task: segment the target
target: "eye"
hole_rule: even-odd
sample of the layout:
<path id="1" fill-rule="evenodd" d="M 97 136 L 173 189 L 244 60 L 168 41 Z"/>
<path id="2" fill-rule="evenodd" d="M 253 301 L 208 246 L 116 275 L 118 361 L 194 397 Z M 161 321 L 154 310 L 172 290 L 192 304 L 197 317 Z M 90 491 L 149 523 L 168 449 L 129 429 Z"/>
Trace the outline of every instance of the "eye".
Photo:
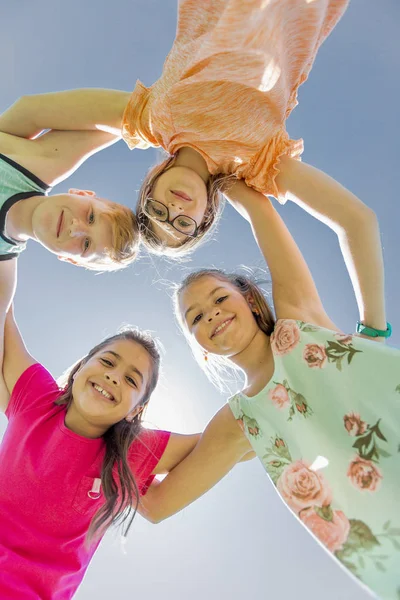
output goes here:
<path id="1" fill-rule="evenodd" d="M 91 243 L 90 238 L 85 238 L 83 246 L 83 254 L 85 254 L 88 250 L 90 247 Z"/>
<path id="2" fill-rule="evenodd" d="M 191 227 L 192 225 L 193 224 L 183 219 L 179 219 L 178 222 L 180 227 Z"/>
<path id="3" fill-rule="evenodd" d="M 109 360 L 105 358 L 100 358 L 100 362 L 101 362 L 107 366 L 112 367 L 113 365 L 113 363 Z"/>
<path id="4" fill-rule="evenodd" d="M 215 304 L 220 304 L 229 296 L 225 295 L 227 296 L 224 296 L 217 298 L 215 302 L 217 303 Z"/>
<path id="5" fill-rule="evenodd" d="M 165 211 L 161 210 L 157 208 L 153 207 L 153 209 L 152 209 L 155 215 L 162 217 L 166 216 L 165 215 Z"/>
<path id="6" fill-rule="evenodd" d="M 136 388 L 137 388 L 137 386 L 136 382 L 132 377 L 128 376 L 127 375 L 126 379 L 128 383 Z"/>
<path id="7" fill-rule="evenodd" d="M 201 319 L 202 318 L 202 314 L 200 314 L 196 316 L 192 322 L 192 325 L 194 325 L 198 323 Z"/>
<path id="8" fill-rule="evenodd" d="M 95 217 L 94 210 L 92 209 L 89 214 L 88 218 L 88 222 L 90 225 L 94 223 L 95 221 Z"/>

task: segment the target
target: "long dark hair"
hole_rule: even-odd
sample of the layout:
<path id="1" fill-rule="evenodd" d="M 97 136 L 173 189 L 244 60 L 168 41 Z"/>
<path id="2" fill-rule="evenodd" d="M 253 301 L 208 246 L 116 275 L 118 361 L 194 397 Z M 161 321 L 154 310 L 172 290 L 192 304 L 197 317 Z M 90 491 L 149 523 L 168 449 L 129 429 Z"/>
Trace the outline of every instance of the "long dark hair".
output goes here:
<path id="1" fill-rule="evenodd" d="M 270 336 L 274 329 L 275 323 L 275 317 L 264 293 L 248 268 L 246 275 L 238 273 L 228 273 L 222 270 L 210 268 L 191 272 L 174 290 L 173 300 L 175 313 L 178 323 L 190 346 L 195 359 L 210 381 L 221 391 L 230 391 L 227 383 L 230 379 L 231 373 L 239 368 L 226 357 L 209 353 L 205 362 L 203 349 L 189 332 L 184 317 L 181 312 L 179 302 L 180 295 L 188 286 L 206 276 L 210 276 L 230 284 L 239 290 L 243 297 L 252 296 L 254 302 L 253 309 L 253 316 L 258 326 L 266 335 Z"/>
<path id="2" fill-rule="evenodd" d="M 139 490 L 134 476 L 127 460 L 129 447 L 142 430 L 143 409 L 132 421 L 128 422 L 124 419 L 111 426 L 103 435 L 106 446 L 106 450 L 101 472 L 101 479 L 103 491 L 106 501 L 93 517 L 85 540 L 89 542 L 103 534 L 110 524 L 122 524 L 131 516 L 125 535 L 126 536 L 137 510 L 139 502 Z M 141 345 L 148 353 L 152 362 L 152 370 L 150 379 L 141 402 L 142 408 L 147 405 L 158 380 L 160 364 L 160 354 L 156 343 L 149 335 L 134 328 L 126 327 L 117 334 L 107 338 L 90 350 L 88 354 L 76 363 L 65 375 L 65 384 L 62 395 L 57 399 L 56 404 L 70 406 L 73 400 L 72 391 L 73 380 L 76 373 L 84 364 L 105 347 L 116 341 L 123 340 L 133 341 Z M 112 472 L 116 466 L 118 475 L 120 490 Z M 135 501 L 135 509 L 131 508 Z"/>

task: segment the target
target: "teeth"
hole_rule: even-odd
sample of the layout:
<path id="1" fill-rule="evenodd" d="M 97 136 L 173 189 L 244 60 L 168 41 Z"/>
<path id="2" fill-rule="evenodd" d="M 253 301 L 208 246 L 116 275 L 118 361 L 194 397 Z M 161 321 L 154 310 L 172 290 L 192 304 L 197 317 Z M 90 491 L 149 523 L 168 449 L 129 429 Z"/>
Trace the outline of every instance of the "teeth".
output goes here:
<path id="1" fill-rule="evenodd" d="M 219 326 L 216 329 L 214 333 L 214 335 L 216 334 L 223 329 L 229 324 L 231 320 L 229 320 L 223 323 Z"/>
<path id="2" fill-rule="evenodd" d="M 113 400 L 113 396 L 106 391 L 102 388 L 96 384 L 94 384 L 94 388 L 104 396 L 108 399 Z"/>

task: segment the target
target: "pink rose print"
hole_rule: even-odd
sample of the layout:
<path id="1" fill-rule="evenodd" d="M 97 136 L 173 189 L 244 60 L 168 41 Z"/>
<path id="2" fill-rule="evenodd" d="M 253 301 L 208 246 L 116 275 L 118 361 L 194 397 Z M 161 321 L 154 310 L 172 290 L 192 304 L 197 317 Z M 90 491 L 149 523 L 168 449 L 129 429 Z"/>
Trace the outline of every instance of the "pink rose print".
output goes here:
<path id="1" fill-rule="evenodd" d="M 237 418 L 237 422 L 242 431 L 244 432 L 245 430 L 243 418 L 239 418 L 238 420 Z"/>
<path id="2" fill-rule="evenodd" d="M 304 349 L 303 354 L 303 358 L 310 368 L 322 368 L 326 365 L 327 359 L 326 352 L 324 346 L 316 344 L 307 344 Z"/>
<path id="3" fill-rule="evenodd" d="M 343 344 L 344 345 L 349 345 L 352 341 L 353 336 L 350 334 L 342 334 L 336 333 L 335 336 L 339 343 Z"/>
<path id="4" fill-rule="evenodd" d="M 363 421 L 358 413 L 351 412 L 347 414 L 343 417 L 344 421 L 344 426 L 348 433 L 352 436 L 357 436 L 361 435 L 365 433 L 367 428 L 367 424 Z"/>
<path id="5" fill-rule="evenodd" d="M 275 444 L 276 448 L 284 447 L 285 445 L 285 443 L 283 439 L 277 437 L 275 440 Z"/>
<path id="6" fill-rule="evenodd" d="M 383 477 L 377 466 L 371 461 L 357 456 L 350 464 L 348 470 L 347 475 L 354 486 L 361 491 L 367 490 L 371 492 L 377 491 L 379 489 L 381 481 Z"/>
<path id="7" fill-rule="evenodd" d="M 296 322 L 290 320 L 285 319 L 281 320 L 278 320 L 273 333 L 271 336 L 271 346 L 274 353 L 278 355 L 285 355 L 292 351 L 298 345 L 300 338 L 300 331 Z"/>
<path id="8" fill-rule="evenodd" d="M 268 392 L 268 396 L 277 409 L 281 410 L 285 408 L 289 405 L 289 395 L 287 390 L 285 386 L 281 384 L 277 384 L 275 388 L 274 388 Z"/>
<path id="9" fill-rule="evenodd" d="M 342 511 L 332 511 L 333 516 L 331 521 L 325 519 L 318 515 L 313 506 L 301 511 L 299 516 L 302 521 L 327 548 L 332 552 L 340 550 L 347 539 L 350 531 L 350 522 Z"/>
<path id="10" fill-rule="evenodd" d="M 301 459 L 285 467 L 277 483 L 277 488 L 284 500 L 294 512 L 298 513 L 304 508 L 316 505 L 320 507 L 330 505 L 332 498 L 332 494 L 329 485 L 321 474 L 310 469 L 308 465 Z"/>

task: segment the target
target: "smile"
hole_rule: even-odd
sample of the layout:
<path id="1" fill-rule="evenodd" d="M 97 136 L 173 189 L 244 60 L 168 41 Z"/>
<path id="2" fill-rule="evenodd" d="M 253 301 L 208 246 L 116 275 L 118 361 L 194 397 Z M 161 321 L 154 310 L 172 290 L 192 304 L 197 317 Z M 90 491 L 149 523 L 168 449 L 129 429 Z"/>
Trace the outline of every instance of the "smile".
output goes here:
<path id="1" fill-rule="evenodd" d="M 62 227 L 63 223 L 64 211 L 63 209 L 58 220 L 57 226 L 56 237 L 58 238 L 61 232 Z"/>
<path id="2" fill-rule="evenodd" d="M 114 402 L 115 404 L 116 401 L 113 395 L 112 395 L 106 390 L 97 384 L 93 383 L 91 384 L 94 389 L 98 393 L 102 396 L 109 401 Z"/>
<path id="3" fill-rule="evenodd" d="M 179 191 L 171 190 L 171 193 L 175 196 L 187 202 L 192 202 L 192 198 L 191 198 L 186 194 L 183 192 Z"/>
<path id="4" fill-rule="evenodd" d="M 232 323 L 235 317 L 233 317 L 224 321 L 219 325 L 215 328 L 210 337 L 212 338 L 220 334 L 224 331 L 225 331 L 228 326 Z"/>

